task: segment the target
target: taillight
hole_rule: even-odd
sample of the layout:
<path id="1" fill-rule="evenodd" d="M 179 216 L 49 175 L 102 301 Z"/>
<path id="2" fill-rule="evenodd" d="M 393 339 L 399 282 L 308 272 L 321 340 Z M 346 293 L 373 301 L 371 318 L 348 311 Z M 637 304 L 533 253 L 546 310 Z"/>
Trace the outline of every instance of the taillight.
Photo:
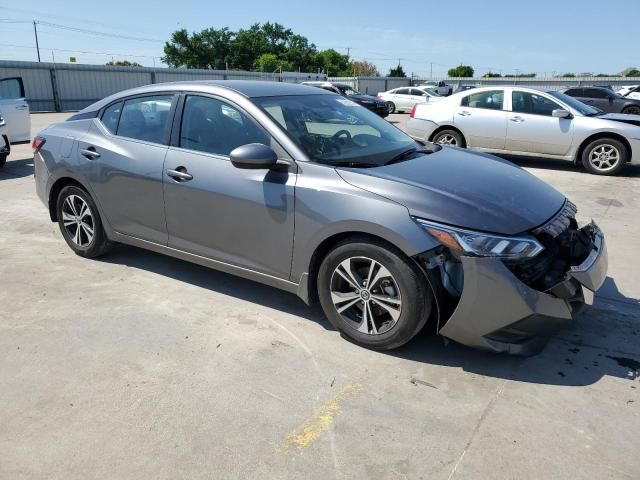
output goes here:
<path id="1" fill-rule="evenodd" d="M 32 143 L 32 147 L 34 154 L 38 152 L 45 143 L 47 139 L 40 137 L 36 136 L 33 140 Z"/>
<path id="2" fill-rule="evenodd" d="M 417 109 L 417 104 L 414 104 L 414 105 L 410 113 L 410 118 L 414 118 L 415 117 L 416 107 Z"/>

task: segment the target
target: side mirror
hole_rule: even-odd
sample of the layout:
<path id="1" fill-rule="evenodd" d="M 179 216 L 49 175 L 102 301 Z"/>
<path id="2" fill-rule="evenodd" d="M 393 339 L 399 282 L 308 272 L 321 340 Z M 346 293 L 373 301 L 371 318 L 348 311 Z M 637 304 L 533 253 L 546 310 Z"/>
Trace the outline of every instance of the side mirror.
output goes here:
<path id="1" fill-rule="evenodd" d="M 231 162 L 236 168 L 249 169 L 270 169 L 276 166 L 278 159 L 277 155 L 271 147 L 258 143 L 252 143 L 238 147 L 229 153 Z"/>
<path id="2" fill-rule="evenodd" d="M 563 118 L 567 119 L 572 118 L 572 114 L 568 111 L 564 109 L 554 109 L 552 112 L 552 117 L 559 118 Z"/>

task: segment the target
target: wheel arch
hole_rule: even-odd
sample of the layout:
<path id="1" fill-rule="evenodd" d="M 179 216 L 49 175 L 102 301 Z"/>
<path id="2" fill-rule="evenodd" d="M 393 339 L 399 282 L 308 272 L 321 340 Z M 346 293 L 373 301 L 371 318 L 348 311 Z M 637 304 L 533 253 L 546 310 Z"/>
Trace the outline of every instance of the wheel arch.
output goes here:
<path id="1" fill-rule="evenodd" d="M 630 144 L 626 138 L 622 135 L 614 132 L 605 131 L 595 133 L 589 136 L 583 140 L 576 151 L 576 154 L 574 158 L 574 163 L 579 164 L 582 160 L 582 156 L 587 145 L 592 142 L 599 139 L 606 138 L 611 138 L 620 141 L 624 145 L 627 150 L 628 156 L 627 163 L 631 160 L 632 156 L 632 149 Z"/>
<path id="2" fill-rule="evenodd" d="M 428 139 L 429 142 L 432 142 L 436 135 L 442 131 L 445 130 L 451 130 L 455 131 L 459 134 L 461 135 L 463 142 L 463 147 L 466 148 L 467 144 L 466 138 L 463 132 L 458 128 L 452 125 L 446 124 L 447 125 L 442 125 L 435 129 L 431 134 Z"/>
<path id="3" fill-rule="evenodd" d="M 72 185 L 80 188 L 90 194 L 89 191 L 81 182 L 74 178 L 65 176 L 57 179 L 52 185 L 49 190 L 48 201 L 48 206 L 51 222 L 58 222 L 57 213 L 57 200 L 60 193 L 64 187 Z"/>

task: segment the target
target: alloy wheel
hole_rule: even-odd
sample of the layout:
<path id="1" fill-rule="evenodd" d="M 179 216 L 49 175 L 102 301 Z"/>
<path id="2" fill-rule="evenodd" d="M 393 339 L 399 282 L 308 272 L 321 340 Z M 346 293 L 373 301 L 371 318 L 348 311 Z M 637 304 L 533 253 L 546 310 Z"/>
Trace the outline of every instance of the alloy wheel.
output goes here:
<path id="1" fill-rule="evenodd" d="M 437 139 L 436 143 L 442 145 L 446 145 L 457 146 L 457 140 L 454 136 L 449 134 L 444 134 L 446 135 L 443 135 Z"/>
<path id="2" fill-rule="evenodd" d="M 398 322 L 402 309 L 402 301 L 400 291 L 397 283 L 388 269 L 380 263 L 367 257 L 351 257 L 344 260 L 335 268 L 330 281 L 330 293 L 332 302 L 338 313 L 349 325 L 359 332 L 371 335 L 377 335 L 387 332 Z"/>
<path id="3" fill-rule="evenodd" d="M 62 208 L 62 219 L 65 230 L 72 242 L 79 247 L 84 247 L 90 244 L 94 237 L 95 224 L 93 214 L 90 207 L 84 199 L 77 195 L 70 195 L 65 198 Z"/>
<path id="4" fill-rule="evenodd" d="M 601 172 L 606 172 L 614 169 L 620 161 L 621 155 L 619 151 L 615 146 L 608 144 L 600 144 L 593 148 L 589 153 L 589 162 L 593 168 Z"/>

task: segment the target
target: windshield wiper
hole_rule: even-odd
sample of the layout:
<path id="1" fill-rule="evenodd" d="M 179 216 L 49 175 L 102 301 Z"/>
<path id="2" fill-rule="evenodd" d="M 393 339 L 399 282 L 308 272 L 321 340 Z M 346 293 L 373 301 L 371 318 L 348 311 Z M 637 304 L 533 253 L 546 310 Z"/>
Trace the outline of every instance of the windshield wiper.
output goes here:
<path id="1" fill-rule="evenodd" d="M 377 167 L 380 165 L 373 163 L 362 162 L 354 161 L 339 161 L 337 162 L 327 162 L 327 164 L 333 167 L 361 168 L 370 168 Z"/>
<path id="2" fill-rule="evenodd" d="M 383 164 L 384 166 L 389 165 L 403 160 L 409 157 L 415 153 L 419 152 L 419 151 L 416 147 L 409 149 L 393 157 L 388 161 Z"/>

